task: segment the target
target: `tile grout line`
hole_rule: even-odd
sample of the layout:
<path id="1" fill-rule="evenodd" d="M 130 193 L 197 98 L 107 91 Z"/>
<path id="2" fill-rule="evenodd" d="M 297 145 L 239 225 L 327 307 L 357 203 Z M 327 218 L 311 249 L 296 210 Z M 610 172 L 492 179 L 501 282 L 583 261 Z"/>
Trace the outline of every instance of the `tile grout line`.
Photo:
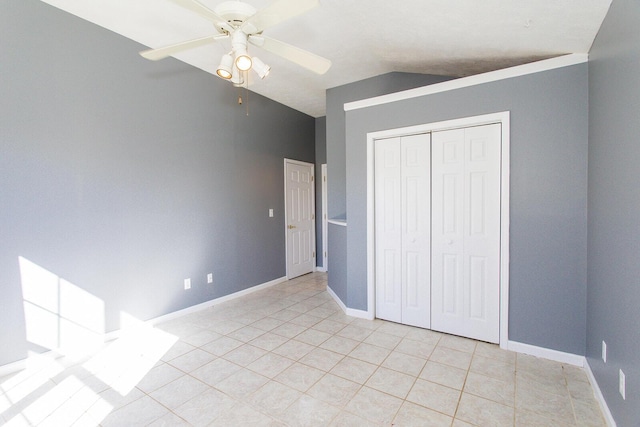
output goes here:
<path id="1" fill-rule="evenodd" d="M 190 323 L 196 332 L 190 334 L 185 332 L 178 337 L 178 341 L 188 345 L 190 349 L 168 360 L 159 360 L 153 368 L 165 365 L 181 373 L 180 377 L 174 379 L 147 392 L 135 387 L 141 393 L 140 397 L 111 411 L 112 414 L 146 397 L 169 411 L 157 418 L 154 422 L 170 414 L 184 421 L 174 410 L 192 400 L 195 396 L 180 404 L 175 409 L 171 409 L 150 394 L 181 378 L 188 377 L 203 384 L 209 389 L 215 390 L 230 399 L 234 403 L 215 417 L 214 420 L 239 405 L 247 405 L 262 416 L 277 422 L 290 423 L 284 415 L 297 402 L 304 396 L 318 401 L 337 410 L 328 422 L 335 422 L 342 413 L 360 417 L 359 413 L 354 413 L 347 409 L 350 403 L 365 387 L 400 401 L 399 405 L 391 415 L 391 422 L 397 418 L 405 404 L 410 403 L 448 417 L 455 423 L 460 410 L 461 401 L 466 388 L 469 383 L 473 362 L 478 357 L 487 359 L 487 363 L 493 363 L 498 365 L 509 364 L 491 353 L 493 348 L 480 347 L 481 342 L 476 342 L 471 353 L 460 349 L 465 347 L 458 344 L 456 336 L 439 333 L 428 356 L 414 354 L 410 348 L 411 342 L 425 342 L 419 335 L 397 327 L 395 323 L 383 322 L 372 329 L 363 327 L 353 319 L 349 321 L 337 310 L 331 310 L 330 300 L 321 296 L 326 292 L 326 279 L 316 281 L 289 283 L 289 287 L 294 286 L 298 289 L 289 294 L 293 299 L 283 298 L 283 287 L 278 285 L 268 290 L 258 291 L 255 296 L 245 298 L 242 303 L 230 304 L 226 302 L 207 309 L 207 315 L 194 316 L 188 315 L 184 317 L 184 326 L 178 320 L 174 323 L 166 322 L 176 331 L 186 329 Z M 412 402 L 407 399 L 416 386 L 418 379 L 455 390 L 460 393 L 452 416 L 422 404 Z M 455 363 L 443 363 L 442 352 L 452 352 L 454 354 L 465 353 L 470 356 L 460 390 L 434 381 L 431 377 L 421 377 L 430 363 L 460 370 Z M 252 403 L 249 398 L 271 382 L 281 385 L 299 393 L 298 397 L 287 405 L 277 416 Z M 335 404 L 322 397 L 317 398 L 308 393 L 321 383 L 331 377 L 328 374 L 357 384 L 351 398 L 345 399 L 343 404 Z M 412 382 L 403 398 L 367 385 L 376 374 L 383 372 L 382 368 L 396 374 L 412 377 Z M 262 377 L 267 380 L 257 388 L 248 387 L 251 391 L 244 396 L 236 398 L 217 388 L 217 385 L 238 372 L 244 372 Z M 320 376 L 302 392 L 275 378 L 295 364 L 308 368 L 319 370 Z M 535 365 L 535 359 L 529 360 L 529 356 L 521 356 L 515 355 L 512 369 L 513 387 L 513 416 L 512 421 L 514 425 L 518 418 L 519 408 L 517 397 L 519 391 L 524 383 L 518 380 L 518 374 L 534 368 L 534 371 L 546 365 Z M 374 369 L 361 383 L 330 372 L 347 358 L 372 365 Z M 222 360 L 237 367 L 237 370 L 212 385 L 196 376 L 195 371 L 217 360 Z M 263 375 L 259 370 L 259 365 L 249 368 L 255 362 L 269 355 L 283 358 L 290 362 L 288 366 L 272 376 Z M 239 345 L 218 355 L 202 348 L 220 339 L 234 339 L 231 335 L 244 329 L 235 336 L 243 336 Z M 225 358 L 228 354 L 247 346 L 256 347 L 261 355 L 242 366 L 231 357 Z M 559 364 L 562 374 L 562 390 L 568 395 L 574 424 L 578 422 L 576 405 L 583 402 L 573 397 L 569 388 L 569 372 L 565 370 L 563 364 Z M 322 350 L 341 357 L 332 365 L 313 366 L 312 359 L 304 360 L 307 356 L 317 350 Z M 364 344 L 386 351 L 385 355 L 373 362 L 361 358 L 353 353 Z M 191 353 L 196 354 L 196 350 L 206 353 L 212 357 L 210 361 L 191 369 L 188 363 L 199 358 L 186 359 L 175 365 L 170 362 Z M 420 359 L 423 366 L 414 375 L 408 365 L 390 363 L 393 354 L 401 360 L 403 355 Z M 269 332 L 285 341 L 268 350 L 252 343 Z M 278 354 L 273 351 L 292 341 L 301 345 L 303 356 Z M 393 346 L 387 347 L 368 339 L 377 332 L 391 335 L 398 340 Z M 187 338 L 206 331 L 217 334 L 216 338 L 206 343 L 190 344 Z M 273 333 L 274 329 L 287 324 L 296 325 L 301 331 L 292 336 Z M 254 325 L 266 319 L 274 319 L 283 323 L 268 330 L 259 329 Z M 348 340 L 349 346 L 342 348 L 338 346 L 331 348 L 321 346 L 333 338 Z M 326 320 L 339 324 L 340 328 L 330 332 L 315 328 Z M 223 333 L 210 327 L 228 321 L 226 326 L 241 326 Z M 476 392 L 468 393 L 476 397 L 507 406 L 496 398 L 486 397 L 473 388 Z M 482 377 L 486 376 L 497 381 L 503 381 L 502 377 L 491 375 L 483 369 L 473 373 Z M 300 337 L 309 331 L 327 333 L 326 339 L 321 334 L 317 340 L 312 335 Z M 277 313 L 283 313 L 284 317 L 296 313 L 293 317 L 284 320 L 276 318 Z M 257 332 L 247 328 L 252 328 L 262 332 L 258 335 L 246 341 L 247 337 Z M 241 319 L 241 322 L 224 316 L 232 316 L 235 311 Z M 546 413 L 533 414 L 543 420 L 547 419 Z M 532 385 L 544 385 L 536 378 L 532 378 Z M 436 351 L 440 352 L 439 356 L 441 360 L 432 359 Z M 91 406 L 82 413 L 81 417 L 88 415 Z M 250 321 L 257 315 L 249 313 L 260 313 L 260 318 Z M 64 372 L 72 367 L 65 367 L 62 374 L 71 375 Z M 552 390 L 543 393 L 556 394 Z M 294 295 L 305 296 L 302 300 Z M 322 310 L 333 311 L 330 315 Z M 300 304 L 295 310 L 290 308 Z M 58 385 L 58 380 L 51 380 Z M 286 310 L 292 312 L 284 315 Z M 320 319 L 311 324 L 315 318 Z M 103 391 L 113 390 L 109 387 Z M 446 359 L 453 362 L 457 359 Z M 309 313 L 315 309 L 314 315 Z M 400 348 L 406 342 L 406 347 Z M 350 348 L 352 340 L 354 345 Z M 294 319 L 299 319 L 297 324 Z M 191 342 L 197 342 L 196 338 Z"/>

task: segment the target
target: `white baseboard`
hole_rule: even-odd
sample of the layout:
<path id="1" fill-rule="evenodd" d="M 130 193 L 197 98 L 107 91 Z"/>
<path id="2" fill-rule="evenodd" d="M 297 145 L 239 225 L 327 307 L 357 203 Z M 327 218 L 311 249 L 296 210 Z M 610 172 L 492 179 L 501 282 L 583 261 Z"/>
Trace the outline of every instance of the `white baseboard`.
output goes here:
<path id="1" fill-rule="evenodd" d="M 369 320 L 373 320 L 373 318 L 368 311 L 361 310 L 349 308 L 347 308 L 344 314 L 354 317 Z"/>
<path id="2" fill-rule="evenodd" d="M 368 311 L 361 310 L 348 308 L 329 286 L 327 286 L 327 291 L 332 297 L 346 315 L 353 317 L 365 319 L 369 320 L 373 320 L 373 318 Z"/>
<path id="3" fill-rule="evenodd" d="M 188 314 L 194 313 L 213 306 L 232 300 L 281 283 L 287 280 L 286 276 L 284 277 L 278 278 L 268 282 L 261 284 L 227 295 L 199 304 L 152 319 L 146 322 L 153 325 L 166 321 L 181 317 Z"/>
<path id="4" fill-rule="evenodd" d="M 316 271 L 319 272 L 327 272 L 327 269 L 324 267 L 320 266 L 316 266 Z"/>
<path id="5" fill-rule="evenodd" d="M 29 363 L 30 359 L 26 358 L 21 360 L 0 366 L 0 378 L 23 370 L 28 368 Z M 40 357 L 50 357 L 53 361 L 55 358 L 55 352 L 50 351 L 37 355 Z"/>
<path id="6" fill-rule="evenodd" d="M 26 368 L 26 359 L 22 359 L 22 360 L 15 362 L 10 363 L 2 366 L 0 366 L 0 378 L 5 377 L 3 376 L 9 375 L 22 370 Z"/>
<path id="7" fill-rule="evenodd" d="M 326 287 L 327 291 L 329 294 L 335 301 L 343 311 L 346 314 L 347 307 L 346 306 L 342 301 L 329 286 Z"/>
<path id="8" fill-rule="evenodd" d="M 526 354 L 547 359 L 558 362 L 572 365 L 580 367 L 584 367 L 585 363 L 585 357 L 583 356 L 559 351 L 513 341 L 508 341 L 506 349 L 512 351 Z"/>
<path id="9" fill-rule="evenodd" d="M 573 354 L 531 345 L 508 340 L 506 349 L 518 353 L 522 353 L 584 368 L 599 403 L 608 426 L 611 427 L 616 427 L 616 424 L 608 407 L 595 378 L 585 357 L 580 355 Z M 371 320 L 373 319 L 369 312 L 347 308 L 338 296 L 327 286 L 327 291 L 345 313 L 350 316 Z"/>
<path id="10" fill-rule="evenodd" d="M 592 387 L 594 391 L 595 396 L 600 406 L 603 415 L 608 426 L 609 427 L 616 427 L 616 423 L 610 411 L 602 393 L 593 373 L 591 369 L 587 359 L 585 358 L 584 370 L 587 375 Z"/>
<path id="11" fill-rule="evenodd" d="M 281 277 L 265 283 L 261 284 L 224 296 L 199 304 L 142 322 L 142 324 L 153 325 L 166 321 L 181 317 L 188 314 L 194 313 L 221 303 L 241 297 L 257 291 L 262 290 L 286 281 L 286 277 Z M 18 372 L 27 368 L 32 360 L 32 358 L 42 358 L 46 357 L 54 360 L 62 356 L 58 350 L 50 350 L 21 360 L 0 366 L 0 377 Z M 123 329 L 113 331 L 109 332 L 104 335 L 104 343 L 119 337 L 122 333 Z"/>
<path id="12" fill-rule="evenodd" d="M 508 350 L 531 355 L 555 361 L 580 367 L 584 369 L 587 376 L 594 391 L 594 394 L 599 404 L 608 427 L 616 427 L 615 421 L 610 411 L 593 373 L 586 357 L 578 355 L 526 344 L 513 341 L 508 341 L 507 346 Z"/>
<path id="13" fill-rule="evenodd" d="M 603 415 L 607 423 L 608 427 L 617 427 L 596 380 L 585 357 L 583 356 L 554 350 L 514 341 L 508 341 L 505 349 L 519 353 L 522 353 L 584 368 L 602 410 Z M 327 291 L 332 297 L 343 311 L 348 315 L 354 317 L 372 320 L 370 313 L 366 311 L 347 308 L 346 306 L 331 288 L 327 287 Z"/>

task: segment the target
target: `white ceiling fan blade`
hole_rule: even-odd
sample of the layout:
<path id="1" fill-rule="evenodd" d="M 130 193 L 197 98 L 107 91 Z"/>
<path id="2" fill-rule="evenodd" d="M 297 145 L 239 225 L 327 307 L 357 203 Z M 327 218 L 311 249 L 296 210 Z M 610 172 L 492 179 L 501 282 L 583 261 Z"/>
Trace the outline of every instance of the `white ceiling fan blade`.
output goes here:
<path id="1" fill-rule="evenodd" d="M 240 28 L 247 34 L 256 34 L 267 28 L 275 25 L 286 20 L 301 14 L 319 5 L 319 0 L 275 0 L 274 2 L 259 11 L 244 22 Z"/>
<path id="2" fill-rule="evenodd" d="M 142 51 L 140 53 L 141 56 L 147 59 L 155 61 L 165 58 L 177 53 L 194 48 L 206 45 L 215 42 L 216 40 L 229 37 L 225 34 L 220 35 L 207 36 L 159 48 Z"/>
<path id="3" fill-rule="evenodd" d="M 197 0 L 171 0 L 175 3 L 198 14 L 211 21 L 216 25 L 216 28 L 221 28 L 228 32 L 232 32 L 233 28 L 225 19 L 221 17 L 212 10 Z"/>
<path id="4" fill-rule="evenodd" d="M 268 51 L 278 55 L 286 59 L 320 75 L 326 73 L 332 64 L 330 60 L 319 56 L 307 51 L 285 43 L 275 39 L 269 38 L 261 35 L 259 36 L 250 36 L 249 41 L 258 46 Z"/>

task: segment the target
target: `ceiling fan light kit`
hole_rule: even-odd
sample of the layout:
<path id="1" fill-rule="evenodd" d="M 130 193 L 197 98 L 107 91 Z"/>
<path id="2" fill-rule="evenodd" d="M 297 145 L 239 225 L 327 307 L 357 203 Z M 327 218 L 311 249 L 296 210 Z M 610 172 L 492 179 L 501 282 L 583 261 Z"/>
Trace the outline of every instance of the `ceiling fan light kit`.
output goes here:
<path id="1" fill-rule="evenodd" d="M 222 56 L 221 62 L 216 71 L 217 75 L 222 78 L 227 80 L 232 78 L 233 70 L 233 62 L 234 64 L 233 58 L 231 54 L 226 54 Z"/>
<path id="2" fill-rule="evenodd" d="M 231 37 L 231 52 L 222 56 L 220 64 L 216 70 L 216 75 L 223 79 L 228 80 L 235 86 L 242 86 L 246 79 L 241 73 L 253 69 L 262 80 L 269 74 L 271 67 L 256 57 L 251 57 L 248 53 L 248 43 L 280 56 L 318 74 L 323 74 L 331 67 L 331 61 L 314 54 L 274 39 L 268 38 L 262 35 L 263 30 L 301 14 L 319 5 L 319 0 L 275 0 L 268 6 L 258 11 L 249 4 L 238 1 L 225 1 L 212 10 L 197 0 L 171 0 L 175 3 L 196 13 L 212 22 L 219 34 L 205 37 L 155 49 L 146 50 L 139 53 L 145 58 L 152 60 L 159 60 L 180 52 Z"/>
<path id="3" fill-rule="evenodd" d="M 266 64 L 261 60 L 257 57 L 252 57 L 253 63 L 253 69 L 258 75 L 261 79 L 264 79 L 269 73 L 271 69 L 271 67 Z"/>
<path id="4" fill-rule="evenodd" d="M 232 51 L 235 55 L 235 65 L 239 70 L 243 71 L 247 71 L 251 69 L 252 65 L 252 61 L 250 57 L 247 52 L 247 44 L 248 36 L 243 31 L 239 30 L 235 30 L 232 36 Z"/>
<path id="5" fill-rule="evenodd" d="M 243 74 L 244 73 L 237 69 L 239 68 L 234 67 L 232 76 L 230 80 L 232 84 L 236 87 L 241 87 L 244 85 L 245 81 Z"/>
<path id="6" fill-rule="evenodd" d="M 241 71 L 247 71 L 251 69 L 252 67 L 252 58 L 245 52 L 237 52 L 236 57 L 235 66 Z"/>

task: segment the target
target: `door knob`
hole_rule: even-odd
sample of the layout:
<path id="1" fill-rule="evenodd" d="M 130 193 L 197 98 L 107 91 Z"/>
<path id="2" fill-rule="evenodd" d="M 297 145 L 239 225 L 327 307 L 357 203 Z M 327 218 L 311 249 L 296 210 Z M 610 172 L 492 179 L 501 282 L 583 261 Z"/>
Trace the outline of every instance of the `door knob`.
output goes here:
<path id="1" fill-rule="evenodd" d="M 288 225 L 288 229 L 293 229 L 297 227 L 293 225 Z"/>

